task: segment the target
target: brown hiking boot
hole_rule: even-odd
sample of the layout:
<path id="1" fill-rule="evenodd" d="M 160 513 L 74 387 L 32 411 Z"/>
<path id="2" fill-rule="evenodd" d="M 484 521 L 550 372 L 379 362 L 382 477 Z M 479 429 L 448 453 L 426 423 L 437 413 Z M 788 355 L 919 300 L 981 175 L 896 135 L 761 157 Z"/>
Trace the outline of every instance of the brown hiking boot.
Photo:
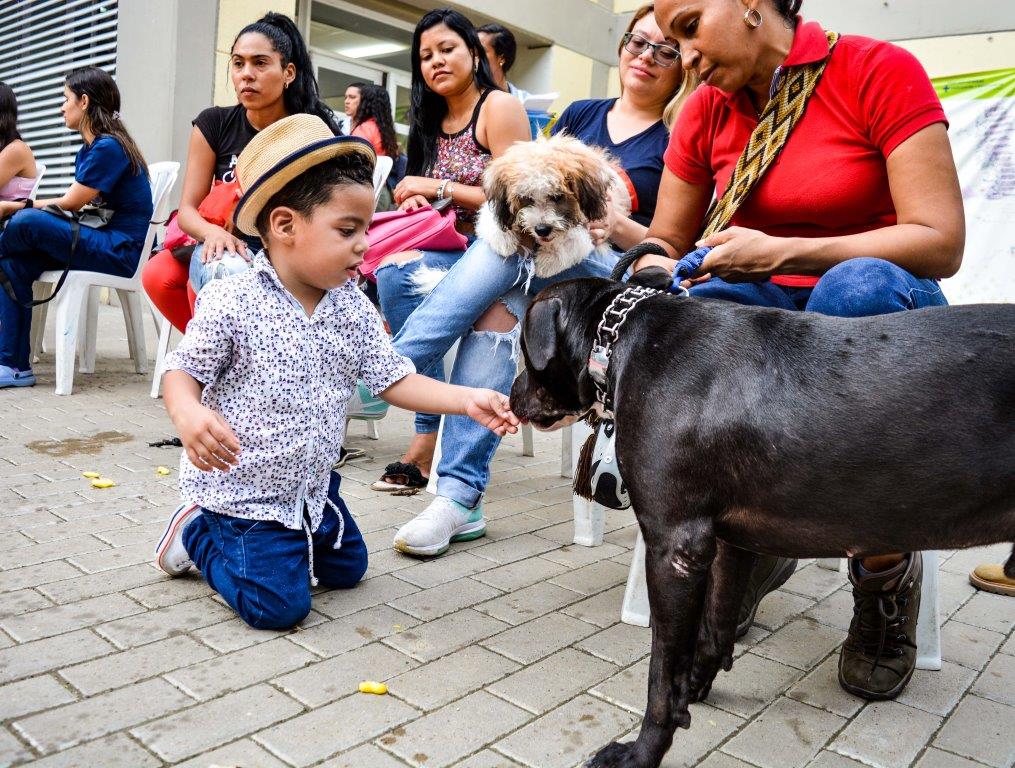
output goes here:
<path id="1" fill-rule="evenodd" d="M 766 595 L 782 586 L 794 573 L 798 560 L 759 554 L 751 575 L 739 609 L 736 634 L 737 639 L 742 637 L 749 629 L 753 622 L 761 600 Z"/>
<path id="2" fill-rule="evenodd" d="M 902 691 L 912 676 L 916 660 L 916 627 L 920 603 L 922 576 L 922 556 L 918 552 L 908 554 L 903 562 L 885 571 L 871 573 L 862 568 L 859 559 L 850 560 L 848 569 L 855 602 L 849 633 L 840 653 L 839 682 L 846 691 L 869 700 L 893 699 Z"/>

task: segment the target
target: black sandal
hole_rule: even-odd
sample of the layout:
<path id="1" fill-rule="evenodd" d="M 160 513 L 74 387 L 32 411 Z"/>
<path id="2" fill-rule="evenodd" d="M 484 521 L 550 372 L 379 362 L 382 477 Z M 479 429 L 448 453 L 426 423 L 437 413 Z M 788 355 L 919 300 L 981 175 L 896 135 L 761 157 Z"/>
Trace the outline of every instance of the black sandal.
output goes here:
<path id="1" fill-rule="evenodd" d="M 418 466 L 410 462 L 394 462 L 386 466 L 380 479 L 371 485 L 371 489 L 396 495 L 413 495 L 428 485 L 428 478 L 423 476 Z"/>

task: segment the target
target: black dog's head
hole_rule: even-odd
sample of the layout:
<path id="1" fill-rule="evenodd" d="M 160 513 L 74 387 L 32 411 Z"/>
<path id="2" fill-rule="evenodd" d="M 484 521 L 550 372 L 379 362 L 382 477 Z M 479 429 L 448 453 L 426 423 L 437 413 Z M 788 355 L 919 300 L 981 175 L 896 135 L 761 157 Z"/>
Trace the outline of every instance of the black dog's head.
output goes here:
<path id="1" fill-rule="evenodd" d="M 526 369 L 515 379 L 510 395 L 511 409 L 519 417 L 532 423 L 537 429 L 548 430 L 560 428 L 575 422 L 595 404 L 595 387 L 587 369 L 588 358 L 595 339 L 596 327 L 610 299 L 623 288 L 621 284 L 597 278 L 588 278 L 561 282 L 548 287 L 537 295 L 527 310 L 523 324 L 521 340 Z"/>

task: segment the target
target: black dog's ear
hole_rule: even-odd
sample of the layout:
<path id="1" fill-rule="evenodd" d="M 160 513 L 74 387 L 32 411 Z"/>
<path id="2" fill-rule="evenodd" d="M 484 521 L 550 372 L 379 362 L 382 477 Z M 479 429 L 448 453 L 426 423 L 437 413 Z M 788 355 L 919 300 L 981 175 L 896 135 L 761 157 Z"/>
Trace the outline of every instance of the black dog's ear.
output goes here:
<path id="1" fill-rule="evenodd" d="M 559 316 L 563 305 L 559 298 L 553 297 L 536 301 L 531 304 L 526 314 L 523 336 L 524 348 L 527 360 L 533 369 L 539 371 L 546 369 L 556 352 Z"/>

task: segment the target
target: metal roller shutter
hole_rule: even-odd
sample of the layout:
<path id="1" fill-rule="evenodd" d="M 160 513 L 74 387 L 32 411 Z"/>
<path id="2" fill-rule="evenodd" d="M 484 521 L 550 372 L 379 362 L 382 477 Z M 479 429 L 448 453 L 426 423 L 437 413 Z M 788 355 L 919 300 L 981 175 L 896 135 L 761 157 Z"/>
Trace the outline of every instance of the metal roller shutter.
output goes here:
<path id="1" fill-rule="evenodd" d="M 79 133 L 66 129 L 59 111 L 63 98 L 63 81 L 68 72 L 82 66 L 98 66 L 115 75 L 118 1 L 114 0 L 0 0 L 0 79 L 12 87 L 19 102 L 19 131 L 32 149 L 37 160 L 48 167 L 39 192 L 41 197 L 60 195 L 72 183 L 74 158 L 81 145 Z"/>

